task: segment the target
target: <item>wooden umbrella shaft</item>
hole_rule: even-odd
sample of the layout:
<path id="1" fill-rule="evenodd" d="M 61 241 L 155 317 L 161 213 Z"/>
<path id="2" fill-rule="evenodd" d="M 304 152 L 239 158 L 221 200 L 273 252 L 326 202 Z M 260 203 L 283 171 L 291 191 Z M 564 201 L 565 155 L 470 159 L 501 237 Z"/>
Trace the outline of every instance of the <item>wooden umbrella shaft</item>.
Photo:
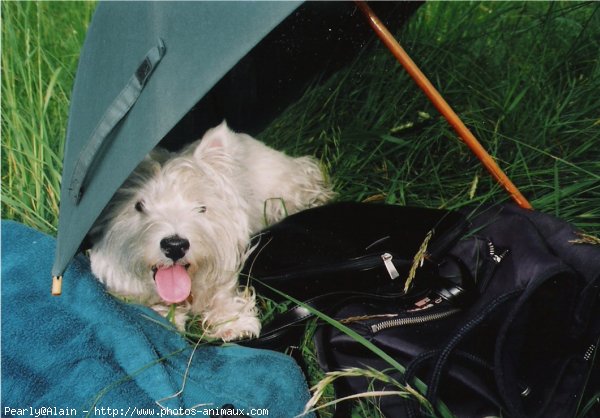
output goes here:
<path id="1" fill-rule="evenodd" d="M 458 135 L 480 161 L 496 181 L 505 188 L 515 202 L 522 208 L 532 209 L 532 206 L 484 148 L 418 67 L 372 10 L 363 0 L 356 0 L 355 3 L 367 18 L 370 25 L 378 36 L 423 91 L 433 104 L 455 130 Z"/>

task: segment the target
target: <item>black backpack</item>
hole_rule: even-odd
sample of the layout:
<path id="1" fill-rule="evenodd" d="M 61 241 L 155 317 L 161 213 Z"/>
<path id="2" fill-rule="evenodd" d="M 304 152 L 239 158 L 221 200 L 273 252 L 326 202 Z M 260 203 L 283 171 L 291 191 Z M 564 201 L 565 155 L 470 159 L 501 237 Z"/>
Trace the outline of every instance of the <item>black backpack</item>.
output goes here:
<path id="1" fill-rule="evenodd" d="M 311 306 L 343 323 L 403 366 L 401 371 L 346 332 L 323 322 L 314 336 L 319 362 L 327 372 L 356 367 L 385 371 L 390 378 L 387 383 L 357 376 L 335 380 L 336 397 L 341 398 L 373 390 L 399 390 L 389 383 L 393 379 L 401 384 L 422 388 L 433 409 L 445 408 L 458 417 L 572 417 L 583 408 L 582 402 L 600 390 L 600 379 L 593 363 L 600 336 L 600 247 L 586 242 L 570 225 L 551 216 L 510 205 L 494 206 L 457 212 L 386 205 L 341 203 L 305 211 L 291 216 L 255 237 L 257 247 L 243 272 L 253 278 L 258 291 L 281 301 L 281 291 L 305 303 L 275 318 L 251 346 L 281 349 L 296 344 L 302 321 L 313 314 Z M 412 397 L 384 396 L 376 402 L 386 417 L 426 417 L 432 414 Z M 347 416 L 350 405 L 338 406 L 337 415 Z M 406 278 L 414 275 L 409 290 L 405 292 Z M 587 416 L 598 416 L 590 409 Z"/>

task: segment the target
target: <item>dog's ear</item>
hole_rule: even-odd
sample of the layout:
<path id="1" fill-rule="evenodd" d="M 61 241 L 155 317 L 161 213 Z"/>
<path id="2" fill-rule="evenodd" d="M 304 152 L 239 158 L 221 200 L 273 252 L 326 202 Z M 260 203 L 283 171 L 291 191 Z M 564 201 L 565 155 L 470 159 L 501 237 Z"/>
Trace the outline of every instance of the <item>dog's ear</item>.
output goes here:
<path id="1" fill-rule="evenodd" d="M 207 161 L 214 157 L 222 157 L 228 154 L 235 134 L 227 125 L 224 120 L 220 125 L 207 131 L 200 141 L 197 142 L 193 151 L 194 158 L 198 161 Z"/>

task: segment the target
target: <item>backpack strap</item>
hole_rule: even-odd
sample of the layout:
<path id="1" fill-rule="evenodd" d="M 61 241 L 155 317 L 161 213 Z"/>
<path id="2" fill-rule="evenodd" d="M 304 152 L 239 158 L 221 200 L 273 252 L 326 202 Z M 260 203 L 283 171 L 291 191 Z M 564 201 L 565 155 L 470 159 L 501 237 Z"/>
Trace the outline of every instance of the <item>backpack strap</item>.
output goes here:
<path id="1" fill-rule="evenodd" d="M 572 329 L 572 334 L 577 335 L 583 333 L 591 327 L 592 332 L 596 334 L 600 334 L 600 321 L 598 318 L 596 308 L 600 302 L 600 273 L 585 286 L 580 295 L 580 301 L 574 314 L 574 321 Z"/>
<path id="2" fill-rule="evenodd" d="M 408 364 L 405 375 L 405 381 L 408 385 L 414 377 L 418 368 L 423 362 L 428 361 L 433 358 L 437 358 L 431 377 L 427 385 L 427 392 L 426 397 L 434 406 L 437 402 L 438 391 L 442 373 L 446 368 L 450 357 L 460 343 L 467 335 L 505 304 L 521 294 L 522 290 L 520 289 L 500 296 L 491 302 L 480 312 L 474 317 L 465 323 L 442 349 L 433 350 L 423 353 L 415 358 Z M 410 418 L 416 418 L 418 415 L 414 409 L 415 405 L 408 402 L 408 414 Z"/>
<path id="3" fill-rule="evenodd" d="M 486 308 L 460 328 L 453 338 L 448 342 L 441 352 L 434 368 L 430 382 L 428 386 L 427 397 L 433 404 L 437 399 L 437 394 L 442 373 L 446 366 L 450 355 L 464 338 L 479 325 L 498 309 L 503 306 L 506 302 L 510 301 L 522 293 L 521 289 L 505 294 L 497 298 L 487 305 Z"/>

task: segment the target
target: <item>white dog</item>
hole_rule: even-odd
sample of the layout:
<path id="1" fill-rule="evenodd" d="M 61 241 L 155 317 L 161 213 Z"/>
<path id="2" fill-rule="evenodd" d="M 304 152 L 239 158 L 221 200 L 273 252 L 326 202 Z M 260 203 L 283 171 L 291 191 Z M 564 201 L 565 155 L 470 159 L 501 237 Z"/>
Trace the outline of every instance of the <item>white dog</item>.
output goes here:
<path id="1" fill-rule="evenodd" d="M 115 195 L 89 234 L 93 244 L 90 253 L 92 271 L 107 287 L 110 292 L 152 306 L 164 315 L 172 304 L 178 304 L 175 323 L 182 329 L 188 316 L 200 314 L 206 335 L 225 341 L 259 335 L 260 328 L 253 290 L 239 286 L 237 276 L 249 252 L 250 236 L 271 223 L 281 220 L 285 215 L 327 202 L 334 196 L 317 162 L 311 157 L 293 158 L 272 149 L 247 135 L 234 133 L 224 123 L 207 132 L 202 139 L 191 144 L 179 154 L 171 154 L 158 148 L 143 160 Z"/>

